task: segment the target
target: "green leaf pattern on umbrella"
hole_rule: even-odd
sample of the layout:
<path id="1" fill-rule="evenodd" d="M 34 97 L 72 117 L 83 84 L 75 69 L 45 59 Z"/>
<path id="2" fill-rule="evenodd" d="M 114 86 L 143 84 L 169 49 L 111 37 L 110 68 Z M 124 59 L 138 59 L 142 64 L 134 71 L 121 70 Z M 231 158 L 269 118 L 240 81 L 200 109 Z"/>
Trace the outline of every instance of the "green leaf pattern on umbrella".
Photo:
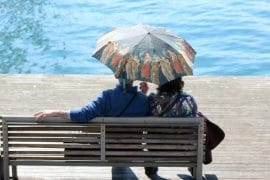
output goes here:
<path id="1" fill-rule="evenodd" d="M 193 62 L 196 53 L 192 47 L 183 39 L 172 34 L 167 29 L 141 25 L 137 25 L 129 28 L 121 28 L 112 30 L 99 39 L 96 50 L 94 52 L 93 56 L 109 67 L 114 72 L 116 77 L 121 77 L 124 71 L 127 79 L 148 81 L 157 84 L 163 84 L 178 77 L 186 75 L 192 75 Z"/>

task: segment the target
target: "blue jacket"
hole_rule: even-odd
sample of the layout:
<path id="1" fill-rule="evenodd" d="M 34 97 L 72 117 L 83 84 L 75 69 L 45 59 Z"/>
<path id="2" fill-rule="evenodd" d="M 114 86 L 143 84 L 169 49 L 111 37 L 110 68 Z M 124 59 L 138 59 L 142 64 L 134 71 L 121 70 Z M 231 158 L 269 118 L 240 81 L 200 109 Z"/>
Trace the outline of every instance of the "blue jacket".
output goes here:
<path id="1" fill-rule="evenodd" d="M 116 88 L 103 91 L 100 95 L 98 95 L 96 99 L 88 104 L 79 109 L 70 110 L 69 115 L 70 120 L 76 122 L 80 122 L 82 123 L 87 122 L 96 117 L 101 116 L 99 117 L 106 116 L 119 116 L 120 114 L 135 94 L 136 96 L 129 106 L 126 110 L 121 116 L 132 117 L 138 117 L 147 116 L 149 113 L 149 104 L 146 96 L 140 92 L 137 91 L 137 87 L 132 87 L 126 92 L 124 92 L 122 86 L 118 85 Z"/>

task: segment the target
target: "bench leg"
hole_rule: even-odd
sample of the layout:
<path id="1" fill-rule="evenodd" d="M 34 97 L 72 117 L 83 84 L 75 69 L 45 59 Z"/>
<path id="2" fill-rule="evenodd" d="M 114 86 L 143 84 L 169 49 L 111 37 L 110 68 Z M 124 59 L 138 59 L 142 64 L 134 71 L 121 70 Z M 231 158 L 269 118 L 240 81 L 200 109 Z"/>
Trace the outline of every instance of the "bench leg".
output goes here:
<path id="1" fill-rule="evenodd" d="M 5 180 L 9 180 L 9 165 L 7 161 L 3 160 L 3 179 Z"/>
<path id="2" fill-rule="evenodd" d="M 1 156 L 0 161 L 0 179 L 3 180 L 4 179 L 3 174 L 3 169 L 4 171 L 3 166 L 3 158 Z"/>
<path id="3" fill-rule="evenodd" d="M 12 174 L 13 180 L 18 180 L 17 171 L 17 167 L 18 166 L 14 165 L 12 167 Z"/>
<path id="4" fill-rule="evenodd" d="M 194 167 L 193 173 L 194 171 L 194 176 L 196 177 L 193 177 L 197 180 L 202 180 L 202 168 L 201 167 L 197 168 L 199 167 L 195 168 Z"/>
<path id="5" fill-rule="evenodd" d="M 195 167 L 189 167 L 188 169 L 191 174 L 192 178 L 196 180 L 202 180 L 202 169 Z"/>

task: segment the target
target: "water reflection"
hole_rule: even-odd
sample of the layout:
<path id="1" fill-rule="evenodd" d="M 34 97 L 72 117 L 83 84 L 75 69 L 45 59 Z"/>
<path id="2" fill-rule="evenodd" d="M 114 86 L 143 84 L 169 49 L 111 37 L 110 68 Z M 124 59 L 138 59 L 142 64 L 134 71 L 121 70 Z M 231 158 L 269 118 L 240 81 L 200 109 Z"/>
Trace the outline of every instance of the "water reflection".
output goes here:
<path id="1" fill-rule="evenodd" d="M 30 73 L 29 63 L 27 59 L 28 54 L 34 49 L 39 51 L 43 51 L 47 49 L 49 45 L 49 41 L 47 37 L 44 36 L 43 30 L 43 26 L 42 22 L 46 14 L 44 6 L 48 6 L 48 2 L 45 0 L 5 0 L 0 2 L 0 68 L 0 73 L 10 73 L 14 72 L 19 73 Z"/>
<path id="2" fill-rule="evenodd" d="M 89 0 L 0 0 L 0 73 L 46 73 L 61 74 L 65 73 L 82 74 L 112 74 L 109 69 L 98 61 L 91 57 L 91 53 L 94 49 L 98 38 L 104 33 L 114 27 L 133 25 L 140 23 L 156 26 L 164 26 L 176 34 L 188 40 L 197 52 L 194 68 L 194 75 L 269 75 L 270 60 L 269 62 L 270 50 L 269 42 L 270 36 L 270 23 L 269 19 L 270 13 L 270 4 L 269 0 L 246 1 L 242 0 L 211 2 L 209 0 L 179 1 L 150 0 L 146 1 L 116 0 L 101 0 L 97 1 Z"/>

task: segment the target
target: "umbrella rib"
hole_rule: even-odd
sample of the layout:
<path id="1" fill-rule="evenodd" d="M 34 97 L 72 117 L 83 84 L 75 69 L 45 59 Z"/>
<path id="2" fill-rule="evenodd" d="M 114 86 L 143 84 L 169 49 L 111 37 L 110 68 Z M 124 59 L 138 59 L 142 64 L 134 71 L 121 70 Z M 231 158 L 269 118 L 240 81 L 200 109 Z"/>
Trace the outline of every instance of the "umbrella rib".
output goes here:
<path id="1" fill-rule="evenodd" d="M 122 38 L 115 41 L 124 41 L 128 39 L 133 39 L 137 37 L 144 36 L 146 35 L 144 35 L 140 34 L 142 35 L 131 36 L 124 38 Z"/>
<path id="2" fill-rule="evenodd" d="M 181 39 L 184 39 L 173 34 L 168 34 L 156 32 L 152 33 L 155 34 L 157 34 L 165 36 L 172 37 L 179 39 L 183 40 Z"/>
<path id="3" fill-rule="evenodd" d="M 130 49 L 134 48 L 134 51 L 136 51 L 136 49 L 134 47 L 142 42 L 146 37 L 146 34 L 140 41 L 131 48 Z"/>
<path id="4" fill-rule="evenodd" d="M 173 47 L 166 41 L 165 41 L 162 39 L 158 37 L 154 34 L 151 35 L 153 36 L 161 41 L 163 41 L 169 46 L 173 49 L 178 52 L 178 50 Z"/>
<path id="5" fill-rule="evenodd" d="M 156 49 L 155 46 L 154 42 L 153 41 L 151 37 L 150 39 L 153 46 L 154 51 Z M 152 32 L 150 35 L 152 35 L 153 36 Z M 154 36 L 154 37 L 155 37 L 156 36 Z"/>

